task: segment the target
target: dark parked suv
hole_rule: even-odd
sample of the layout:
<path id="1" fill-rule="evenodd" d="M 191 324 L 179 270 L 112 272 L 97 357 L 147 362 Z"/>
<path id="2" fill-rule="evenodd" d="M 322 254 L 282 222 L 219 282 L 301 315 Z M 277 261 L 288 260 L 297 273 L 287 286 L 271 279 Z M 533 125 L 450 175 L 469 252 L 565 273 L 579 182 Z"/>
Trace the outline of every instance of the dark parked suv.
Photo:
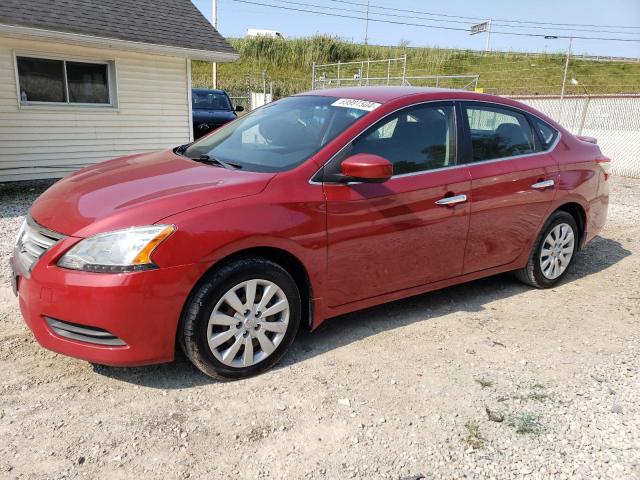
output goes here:
<path id="1" fill-rule="evenodd" d="M 226 92 L 222 90 L 200 89 L 192 89 L 192 106 L 193 110 L 192 119 L 193 123 L 194 139 L 197 139 L 236 118 L 236 113 L 245 110 L 242 106 L 233 107 L 230 99 Z"/>

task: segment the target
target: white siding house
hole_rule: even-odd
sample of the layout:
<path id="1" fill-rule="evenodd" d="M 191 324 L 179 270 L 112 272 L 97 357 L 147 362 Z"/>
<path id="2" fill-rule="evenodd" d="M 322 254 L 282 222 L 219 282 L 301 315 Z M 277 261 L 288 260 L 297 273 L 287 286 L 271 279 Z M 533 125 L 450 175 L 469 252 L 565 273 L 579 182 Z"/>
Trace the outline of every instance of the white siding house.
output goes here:
<path id="1" fill-rule="evenodd" d="M 231 48 L 220 48 L 220 43 L 212 45 L 211 50 L 190 46 L 170 45 L 101 37 L 20 25 L 6 25 L 0 12 L 0 182 L 5 181 L 60 177 L 89 164 L 128 154 L 164 149 L 189 142 L 191 138 L 191 58 L 229 62 L 237 57 Z M 209 29 L 221 38 L 205 20 L 199 27 Z M 127 3 L 111 0 L 110 4 Z"/>

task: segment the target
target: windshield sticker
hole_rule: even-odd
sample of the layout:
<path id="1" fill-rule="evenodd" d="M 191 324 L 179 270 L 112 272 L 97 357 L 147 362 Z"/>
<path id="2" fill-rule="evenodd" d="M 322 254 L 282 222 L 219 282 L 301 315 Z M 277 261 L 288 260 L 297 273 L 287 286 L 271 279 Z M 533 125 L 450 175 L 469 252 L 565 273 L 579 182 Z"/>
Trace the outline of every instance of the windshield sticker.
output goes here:
<path id="1" fill-rule="evenodd" d="M 367 111 L 372 111 L 381 106 L 381 104 L 379 103 L 364 100 L 350 99 L 346 98 L 342 98 L 332 103 L 332 106 L 340 107 L 357 109 Z"/>

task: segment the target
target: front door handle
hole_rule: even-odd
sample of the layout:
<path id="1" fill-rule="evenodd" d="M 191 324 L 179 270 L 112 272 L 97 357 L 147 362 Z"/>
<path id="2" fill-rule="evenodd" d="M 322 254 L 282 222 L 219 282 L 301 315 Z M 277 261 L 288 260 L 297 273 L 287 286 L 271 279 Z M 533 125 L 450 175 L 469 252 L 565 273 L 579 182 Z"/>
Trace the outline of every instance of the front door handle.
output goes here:
<path id="1" fill-rule="evenodd" d="M 539 181 L 530 186 L 533 189 L 543 189 L 551 187 L 553 187 L 555 184 L 554 180 L 550 179 L 551 180 L 545 180 Z"/>
<path id="2" fill-rule="evenodd" d="M 435 202 L 437 205 L 446 206 L 452 206 L 459 203 L 463 203 L 467 201 L 467 197 L 464 193 L 459 195 L 452 196 L 448 197 L 445 197 L 440 199 Z"/>

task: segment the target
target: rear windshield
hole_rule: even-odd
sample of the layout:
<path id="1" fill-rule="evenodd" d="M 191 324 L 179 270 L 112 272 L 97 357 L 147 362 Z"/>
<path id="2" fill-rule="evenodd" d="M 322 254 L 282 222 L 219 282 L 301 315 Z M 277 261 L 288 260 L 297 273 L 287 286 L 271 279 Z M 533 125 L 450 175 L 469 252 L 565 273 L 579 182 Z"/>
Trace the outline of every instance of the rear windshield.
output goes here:
<path id="1" fill-rule="evenodd" d="M 304 162 L 356 121 L 369 112 L 361 108 L 351 108 L 345 101 L 337 102 L 338 98 L 315 96 L 295 96 L 280 100 L 253 111 L 249 114 L 230 123 L 191 145 L 183 154 L 195 160 L 202 155 L 206 155 L 241 166 L 243 170 L 262 172 L 276 172 L 288 170 L 297 166 Z"/>
<path id="2" fill-rule="evenodd" d="M 198 110 L 231 110 L 232 108 L 227 95 L 221 92 L 193 91 L 192 94 L 192 101 L 193 109 Z"/>

